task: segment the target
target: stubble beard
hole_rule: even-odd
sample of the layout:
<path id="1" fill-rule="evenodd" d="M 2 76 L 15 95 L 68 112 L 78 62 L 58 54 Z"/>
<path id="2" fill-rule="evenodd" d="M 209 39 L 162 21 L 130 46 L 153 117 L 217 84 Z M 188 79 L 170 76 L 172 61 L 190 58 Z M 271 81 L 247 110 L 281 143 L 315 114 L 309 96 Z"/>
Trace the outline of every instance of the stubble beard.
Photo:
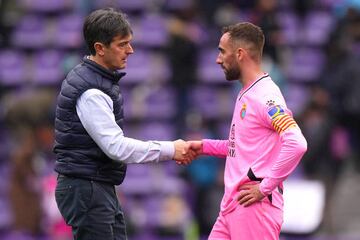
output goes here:
<path id="1" fill-rule="evenodd" d="M 235 80 L 239 80 L 241 76 L 241 73 L 239 69 L 235 67 L 232 67 L 227 70 L 225 70 L 225 76 L 226 80 L 231 81 Z"/>

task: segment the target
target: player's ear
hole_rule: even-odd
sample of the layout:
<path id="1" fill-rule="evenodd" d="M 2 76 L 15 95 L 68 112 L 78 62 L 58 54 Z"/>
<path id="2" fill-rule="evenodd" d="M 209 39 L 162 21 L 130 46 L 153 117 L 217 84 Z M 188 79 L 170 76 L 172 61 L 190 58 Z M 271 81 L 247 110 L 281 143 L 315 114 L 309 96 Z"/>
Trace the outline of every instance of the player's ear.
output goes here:
<path id="1" fill-rule="evenodd" d="M 243 60 L 245 54 L 245 50 L 242 48 L 238 48 L 236 51 L 236 55 L 238 60 L 241 61 Z"/>
<path id="2" fill-rule="evenodd" d="M 104 56 L 104 51 L 105 45 L 99 42 L 95 42 L 94 44 L 94 48 L 96 52 L 96 54 L 100 56 Z"/>

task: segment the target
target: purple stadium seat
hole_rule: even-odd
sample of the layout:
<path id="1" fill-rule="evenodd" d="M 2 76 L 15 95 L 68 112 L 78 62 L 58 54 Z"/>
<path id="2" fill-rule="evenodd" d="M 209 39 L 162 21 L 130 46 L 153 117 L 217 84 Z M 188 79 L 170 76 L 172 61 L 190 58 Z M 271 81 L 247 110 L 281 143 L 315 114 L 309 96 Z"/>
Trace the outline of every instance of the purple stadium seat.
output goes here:
<path id="1" fill-rule="evenodd" d="M 148 232 L 144 233 L 135 235 L 137 236 L 132 236 L 131 239 L 136 240 L 159 240 L 159 236 L 155 236 L 155 235 L 151 233 L 147 233 Z"/>
<path id="2" fill-rule="evenodd" d="M 168 34 L 166 26 L 166 20 L 163 16 L 152 14 L 145 14 L 139 21 L 134 24 L 134 40 L 133 38 L 134 43 L 140 46 L 149 47 L 164 47 L 168 40 Z"/>
<path id="3" fill-rule="evenodd" d="M 218 54 L 218 50 L 214 49 L 209 49 L 211 50 L 203 50 L 203 51 L 200 55 L 199 59 L 198 74 L 197 72 L 198 77 L 201 82 L 210 83 L 224 83 L 226 82 L 224 74 L 221 68 L 216 62 L 216 61 Z"/>
<path id="4" fill-rule="evenodd" d="M 62 11 L 68 9 L 72 9 L 70 8 L 74 6 L 74 1 L 62 0 L 20 0 L 20 5 L 24 7 L 25 9 L 30 11 L 45 12 L 55 12 Z"/>
<path id="5" fill-rule="evenodd" d="M 144 205 L 146 214 L 147 221 L 147 225 L 151 228 L 155 227 L 159 225 L 160 218 L 160 214 L 162 202 L 163 200 L 163 196 L 152 196 L 154 197 L 150 197 L 146 200 Z"/>
<path id="6" fill-rule="evenodd" d="M 166 88 L 157 88 L 153 86 L 143 87 L 130 89 L 128 88 L 123 88 L 122 94 L 124 98 L 124 112 L 127 119 L 138 119 L 157 120 L 167 120 L 173 118 L 176 112 L 174 94 L 172 89 Z"/>
<path id="7" fill-rule="evenodd" d="M 218 111 L 218 106 L 216 96 L 216 89 L 214 88 L 203 86 L 199 86 L 194 89 L 191 95 L 191 102 L 195 103 L 194 104 L 194 107 L 206 118 L 211 118 L 209 119 L 215 118 L 218 116 L 217 109 Z"/>
<path id="8" fill-rule="evenodd" d="M 157 188 L 157 190 L 166 195 L 175 195 L 184 196 L 187 186 L 184 180 L 179 177 L 173 176 L 166 176 L 164 175 L 162 180 L 159 184 Z"/>
<path id="9" fill-rule="evenodd" d="M 182 170 L 179 166 L 172 161 L 166 161 L 161 164 L 161 165 L 165 175 L 168 176 L 174 177 L 178 175 Z"/>
<path id="10" fill-rule="evenodd" d="M 5 240 L 50 240 L 50 237 L 48 236 L 42 236 L 32 235 L 31 233 L 27 233 L 24 231 L 25 232 L 15 230 L 8 234 L 7 234 L 0 239 Z"/>
<path id="11" fill-rule="evenodd" d="M 235 101 L 235 98 L 231 97 L 232 95 L 231 90 L 225 89 L 217 89 L 212 87 L 206 86 L 196 86 L 192 92 L 190 98 L 193 105 L 201 114 L 205 119 L 215 119 L 230 118 L 231 116 Z"/>
<path id="12" fill-rule="evenodd" d="M 309 12 L 305 19 L 304 30 L 305 43 L 312 45 L 323 45 L 328 41 L 329 35 L 333 29 L 335 20 L 331 14 L 327 12 L 323 11 L 311 11 L 313 12 Z"/>
<path id="13" fill-rule="evenodd" d="M 9 49 L 10 50 L 5 50 L 0 52 L 0 82 L 2 85 L 9 86 L 21 85 L 23 83 L 28 80 L 29 76 L 27 74 L 28 72 L 26 68 L 26 59 L 24 54 L 18 51 Z"/>
<path id="14" fill-rule="evenodd" d="M 129 164 L 127 171 L 127 175 L 123 183 L 119 189 L 122 192 L 126 195 L 140 195 L 138 194 L 144 195 L 149 194 L 153 192 L 154 185 L 151 178 L 151 165 L 147 164 L 131 164 L 130 166 Z"/>
<path id="15" fill-rule="evenodd" d="M 151 72 L 151 76 L 154 81 L 158 82 L 162 82 L 167 81 L 171 78 L 172 74 L 172 72 L 168 59 L 164 54 L 153 51 L 151 55 L 151 64 L 150 66 L 152 70 Z"/>
<path id="16" fill-rule="evenodd" d="M 299 21 L 298 16 L 293 12 L 289 11 L 285 11 L 283 12 L 279 12 L 277 15 L 277 21 L 280 25 L 281 30 L 284 37 L 284 42 L 289 45 L 293 45 L 297 44 L 301 35 L 299 31 Z"/>
<path id="17" fill-rule="evenodd" d="M 83 41 L 82 36 L 82 32 L 83 18 L 79 15 L 65 15 L 60 17 L 56 23 L 56 28 L 52 41 L 56 47 L 67 48 L 78 48 L 82 45 Z"/>
<path id="18" fill-rule="evenodd" d="M 117 0 L 118 7 L 124 11 L 125 12 L 138 11 L 142 11 L 146 9 L 147 5 L 148 2 L 145 0 L 130 0 L 132 1 L 126 0 Z"/>
<path id="19" fill-rule="evenodd" d="M 133 124 L 129 123 L 125 125 L 125 136 L 129 137 L 133 137 L 144 141 L 151 140 L 171 140 L 175 139 L 175 131 L 174 126 L 170 123 L 161 121 L 143 121 L 147 123 L 139 124 Z"/>
<path id="20" fill-rule="evenodd" d="M 286 95 L 284 96 L 287 102 L 287 106 L 291 109 L 294 115 L 295 116 L 296 116 L 301 113 L 304 109 L 305 105 L 310 97 L 310 94 L 308 89 L 298 84 L 288 84 L 287 87 Z"/>
<path id="21" fill-rule="evenodd" d="M 146 81 L 152 73 L 153 69 L 150 68 L 150 55 L 148 51 L 146 51 L 139 49 L 135 49 L 136 53 L 132 55 L 129 56 L 127 65 L 126 69 L 126 73 L 127 73 L 121 81 L 121 83 L 126 84 L 137 83 Z"/>
<path id="22" fill-rule="evenodd" d="M 126 172 L 128 178 L 149 178 L 151 173 L 151 169 L 150 165 L 143 164 L 139 164 L 137 165 L 130 165 L 127 170 L 127 174 Z"/>
<path id="23" fill-rule="evenodd" d="M 166 81 L 171 77 L 171 73 L 168 62 L 166 62 L 166 58 L 163 54 L 159 54 L 151 51 L 135 48 L 135 54 L 133 54 L 128 57 L 128 61 L 126 69 L 124 70 L 127 74 L 122 78 L 120 83 L 123 85 L 129 85 L 138 84 L 151 81 L 161 82 Z"/>
<path id="24" fill-rule="evenodd" d="M 167 0 L 165 5 L 166 9 L 171 10 L 178 10 L 187 9 L 193 5 L 193 1 L 191 0 Z"/>
<path id="25" fill-rule="evenodd" d="M 174 125 L 170 123 L 168 123 L 156 121 L 157 122 L 148 122 L 143 124 L 138 127 L 137 135 L 139 139 L 148 140 L 171 140 L 175 139 L 175 132 Z"/>
<path id="26" fill-rule="evenodd" d="M 32 79 L 34 83 L 42 85 L 49 85 L 58 83 L 63 79 L 65 75 L 62 66 L 62 60 L 63 56 L 59 51 L 53 50 L 43 50 L 45 51 L 36 52 L 33 56 L 33 64 Z"/>
<path id="27" fill-rule="evenodd" d="M 154 90 L 150 93 L 146 99 L 147 111 L 146 115 L 148 118 L 155 119 L 170 119 L 174 116 L 176 112 L 175 105 L 174 92 L 170 90 L 172 89 L 166 88 L 162 88 Z"/>
<path id="28" fill-rule="evenodd" d="M 229 135 L 230 128 L 231 124 L 231 119 L 226 120 L 222 121 L 217 124 L 217 128 L 218 136 L 216 136 L 220 139 L 228 139 Z"/>
<path id="29" fill-rule="evenodd" d="M 148 119 L 143 119 L 144 121 L 140 123 L 134 123 L 130 121 L 129 122 L 125 122 L 124 131 L 126 137 L 129 137 L 139 139 L 144 141 L 151 140 L 174 140 L 175 138 L 175 131 L 174 126 L 175 125 L 170 122 L 165 121 L 148 121 Z"/>
<path id="30" fill-rule="evenodd" d="M 28 15 L 23 17 L 19 23 L 12 34 L 11 39 L 14 46 L 24 48 L 42 48 L 49 43 L 49 35 L 47 31 L 47 28 L 45 19 L 41 17 L 33 15 Z"/>
<path id="31" fill-rule="evenodd" d="M 285 71 L 287 76 L 290 81 L 303 82 L 316 81 L 323 68 L 325 59 L 324 52 L 319 48 L 298 48 L 294 49 L 288 62 L 287 67 Z"/>
<path id="32" fill-rule="evenodd" d="M 112 8 L 120 9 L 124 12 L 128 14 L 130 14 L 136 12 L 142 12 L 146 10 L 149 5 L 149 1 L 143 0 L 130 0 L 132 1 L 124 0 L 94 0 L 94 4 L 95 8 L 114 7 Z"/>

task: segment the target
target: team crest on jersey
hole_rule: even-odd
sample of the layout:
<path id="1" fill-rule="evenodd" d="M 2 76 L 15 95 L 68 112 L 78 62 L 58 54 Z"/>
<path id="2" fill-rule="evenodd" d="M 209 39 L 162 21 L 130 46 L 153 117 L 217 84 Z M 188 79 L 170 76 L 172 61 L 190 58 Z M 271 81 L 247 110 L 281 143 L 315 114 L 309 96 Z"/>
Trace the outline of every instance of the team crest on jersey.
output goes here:
<path id="1" fill-rule="evenodd" d="M 245 119 L 244 118 L 246 114 L 246 106 L 245 102 L 242 106 L 240 113 L 241 119 Z"/>

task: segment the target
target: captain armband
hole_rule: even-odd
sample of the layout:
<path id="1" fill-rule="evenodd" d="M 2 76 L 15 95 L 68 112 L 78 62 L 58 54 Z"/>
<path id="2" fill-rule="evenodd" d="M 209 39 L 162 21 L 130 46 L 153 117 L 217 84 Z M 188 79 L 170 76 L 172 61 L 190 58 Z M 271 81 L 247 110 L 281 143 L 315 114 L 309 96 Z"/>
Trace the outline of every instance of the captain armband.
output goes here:
<path id="1" fill-rule="evenodd" d="M 278 105 L 274 106 L 272 106 L 268 111 L 268 113 L 271 119 L 272 123 L 272 125 L 274 128 L 279 134 L 290 128 L 297 127 L 297 124 L 293 118 L 293 117 L 286 113 L 282 107 Z"/>

